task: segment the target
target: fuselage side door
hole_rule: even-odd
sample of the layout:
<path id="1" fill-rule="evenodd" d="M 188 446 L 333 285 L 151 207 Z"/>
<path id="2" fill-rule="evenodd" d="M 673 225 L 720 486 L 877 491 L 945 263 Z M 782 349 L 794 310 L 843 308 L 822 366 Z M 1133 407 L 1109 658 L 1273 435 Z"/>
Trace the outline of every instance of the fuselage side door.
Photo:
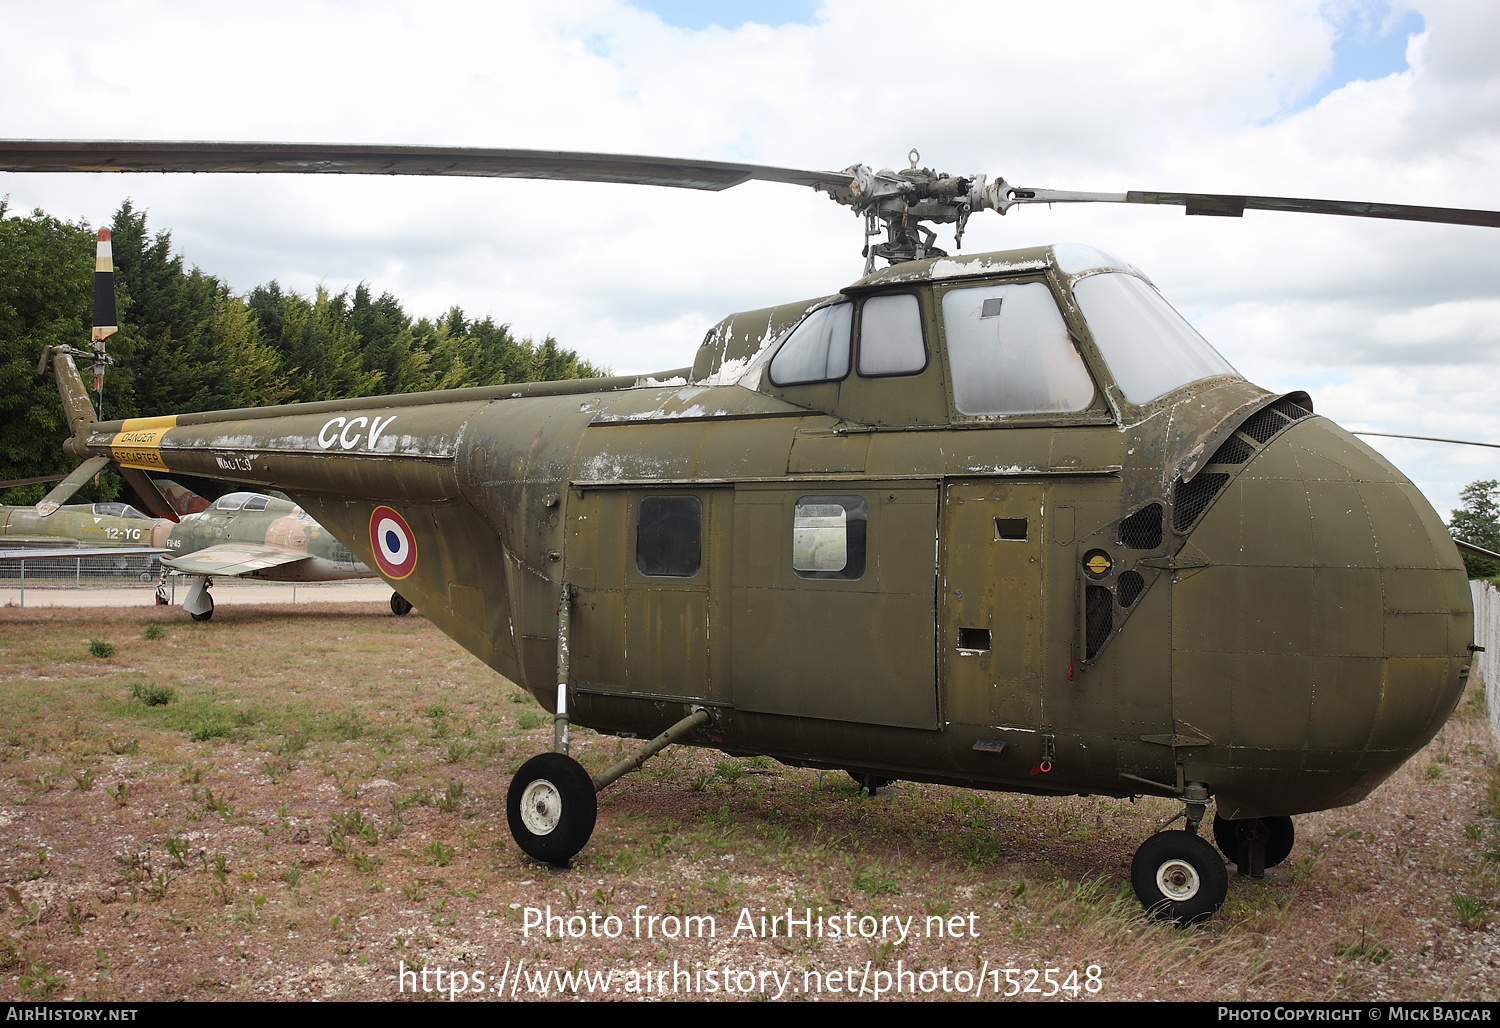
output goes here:
<path id="1" fill-rule="evenodd" d="M 940 635 L 938 649 L 945 707 L 949 721 L 1036 731 L 1043 723 L 1043 589 L 1044 575 L 1043 486 L 1037 482 L 954 481 L 945 485 L 941 542 L 942 558 Z"/>
<path id="2" fill-rule="evenodd" d="M 734 579 L 731 586 L 732 686 L 735 708 L 748 711 L 923 729 L 938 728 L 935 656 L 937 483 L 833 481 L 786 483 L 740 483 L 734 490 Z"/>
<path id="3" fill-rule="evenodd" d="M 722 596 L 731 490 L 693 485 L 667 486 L 648 489 L 594 487 L 570 490 L 564 577 L 574 588 L 570 679 L 586 691 L 649 697 L 727 700 L 727 661 Z"/>

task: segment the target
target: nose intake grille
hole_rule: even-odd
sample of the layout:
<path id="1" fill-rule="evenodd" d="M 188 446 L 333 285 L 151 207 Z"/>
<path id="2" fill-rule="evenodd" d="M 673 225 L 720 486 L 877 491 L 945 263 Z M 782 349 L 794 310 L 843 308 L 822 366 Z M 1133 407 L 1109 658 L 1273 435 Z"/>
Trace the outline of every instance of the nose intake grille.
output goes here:
<path id="1" fill-rule="evenodd" d="M 1207 466 L 1245 464 L 1257 450 L 1288 425 L 1311 415 L 1311 411 L 1285 396 L 1253 414 L 1228 437 L 1209 460 Z M 1188 482 L 1177 479 L 1174 492 L 1173 527 L 1178 534 L 1185 534 L 1231 477 L 1227 472 L 1201 472 Z"/>
<path id="2" fill-rule="evenodd" d="M 1119 541 L 1121 545 L 1131 549 L 1150 550 L 1161 546 L 1163 538 L 1163 509 L 1160 503 L 1152 503 L 1126 518 L 1119 525 Z"/>
<path id="3" fill-rule="evenodd" d="M 1230 476 L 1221 472 L 1204 472 L 1196 476 L 1191 482 L 1183 483 L 1179 480 L 1176 492 L 1173 521 L 1174 527 L 1179 534 L 1184 533 L 1207 507 L 1217 493 L 1227 482 Z"/>
<path id="4" fill-rule="evenodd" d="M 1106 587 L 1091 585 L 1086 588 L 1086 612 L 1085 627 L 1086 643 L 1085 660 L 1092 660 L 1109 636 L 1113 626 L 1113 596 Z"/>

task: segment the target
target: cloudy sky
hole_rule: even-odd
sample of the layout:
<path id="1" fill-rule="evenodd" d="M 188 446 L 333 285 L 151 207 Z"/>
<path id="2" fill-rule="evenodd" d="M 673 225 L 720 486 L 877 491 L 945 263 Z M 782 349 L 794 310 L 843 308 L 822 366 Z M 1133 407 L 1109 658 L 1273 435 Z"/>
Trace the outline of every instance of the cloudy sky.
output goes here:
<path id="1" fill-rule="evenodd" d="M 557 0 L 548 3 L 330 2 L 41 4 L 0 0 L 8 35 L 0 75 L 0 137 L 266 140 L 463 145 L 657 154 L 824 169 L 900 166 L 910 148 L 939 170 L 1005 176 L 1013 185 L 1103 191 L 1196 190 L 1500 209 L 1500 6 L 1488 0 L 1264 0 L 1129 4 L 946 3 Z M 364 283 L 398 295 L 413 314 L 436 314 L 455 304 L 536 337 L 548 335 L 621 373 L 686 365 L 706 329 L 726 313 L 832 292 L 860 274 L 858 221 L 818 193 L 753 183 L 722 193 L 534 182 L 257 176 L 0 176 L 13 208 L 102 223 L 129 196 L 193 263 L 242 290 L 272 279 L 302 292 Z M 976 215 L 963 242 L 965 253 L 1064 240 L 1091 243 L 1138 264 L 1246 376 L 1272 389 L 1308 388 L 1321 412 L 1352 428 L 1500 442 L 1500 230 L 1253 212 L 1240 219 L 1184 217 L 1180 208 L 1088 206 Z M 1500 450 L 1371 439 L 1414 479 L 1446 517 L 1466 482 L 1500 476 Z"/>

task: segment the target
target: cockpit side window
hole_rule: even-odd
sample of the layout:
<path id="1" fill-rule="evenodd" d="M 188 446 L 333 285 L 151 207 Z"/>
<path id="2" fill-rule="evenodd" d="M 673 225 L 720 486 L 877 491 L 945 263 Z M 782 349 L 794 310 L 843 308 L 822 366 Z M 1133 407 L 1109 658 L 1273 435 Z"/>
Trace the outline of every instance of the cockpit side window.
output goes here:
<path id="1" fill-rule="evenodd" d="M 1002 415 L 1082 411 L 1092 403 L 1095 393 L 1093 382 L 1069 334 L 1049 287 L 1041 282 L 1019 282 L 949 290 L 941 299 L 956 410 L 967 415 Z"/>
<path id="2" fill-rule="evenodd" d="M 845 302 L 814 310 L 792 332 L 771 361 L 770 378 L 774 385 L 783 386 L 839 380 L 846 376 L 849 370 L 853 304 Z"/>
<path id="3" fill-rule="evenodd" d="M 1179 387 L 1210 377 L 1236 374 L 1235 370 L 1151 285 L 1132 275 L 1110 272 L 1081 278 L 1073 284 L 1074 296 L 1097 346 L 1124 398 L 1134 404 L 1145 404 Z"/>
<path id="4" fill-rule="evenodd" d="M 872 297 L 863 304 L 860 317 L 858 371 L 861 376 L 872 377 L 916 374 L 927 366 L 927 354 L 923 336 L 920 304 L 916 295 L 908 293 Z"/>

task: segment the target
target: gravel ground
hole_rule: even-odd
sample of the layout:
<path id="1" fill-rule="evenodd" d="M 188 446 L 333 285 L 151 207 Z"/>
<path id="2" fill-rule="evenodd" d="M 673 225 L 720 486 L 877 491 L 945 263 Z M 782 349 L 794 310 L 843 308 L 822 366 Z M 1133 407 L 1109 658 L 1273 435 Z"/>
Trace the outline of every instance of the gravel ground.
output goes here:
<path id="1" fill-rule="evenodd" d="M 875 988 L 931 999 L 1020 990 L 1021 998 L 1104 999 L 1496 999 L 1500 965 L 1500 788 L 1494 746 L 1478 703 L 1467 699 L 1438 738 L 1361 805 L 1300 817 L 1293 857 L 1260 881 L 1233 876 L 1225 909 L 1207 925 L 1180 931 L 1144 920 L 1128 886 L 1130 858 L 1142 839 L 1176 810 L 1166 801 L 1041 800 L 906 783 L 865 796 L 840 775 L 674 747 L 605 794 L 593 840 L 568 870 L 530 862 L 509 840 L 503 808 L 508 776 L 551 737 L 543 712 L 417 617 L 398 619 L 372 603 L 309 606 L 292 619 L 270 607 L 226 610 L 208 632 L 158 611 L 6 611 L 0 622 L 0 699 L 8 711 L 0 747 L 0 873 L 7 899 L 0 939 L 0 996 L 81 1000 L 495 998 L 869 998 Z M 621 743 L 580 731 L 573 752 L 593 771 L 614 760 Z M 80 639 L 118 639 L 111 658 L 87 657 Z M 150 687 L 173 689 L 172 703 L 147 706 Z M 152 623 L 165 626 L 157 641 L 141 638 Z"/>

